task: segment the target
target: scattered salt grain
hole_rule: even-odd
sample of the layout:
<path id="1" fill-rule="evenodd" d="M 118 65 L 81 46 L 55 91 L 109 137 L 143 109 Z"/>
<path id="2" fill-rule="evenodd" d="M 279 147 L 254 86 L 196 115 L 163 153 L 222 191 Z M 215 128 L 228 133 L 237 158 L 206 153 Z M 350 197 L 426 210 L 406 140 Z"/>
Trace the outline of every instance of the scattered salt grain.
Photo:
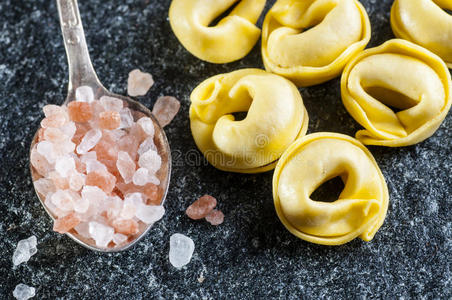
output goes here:
<path id="1" fill-rule="evenodd" d="M 206 221 L 215 226 L 222 224 L 224 220 L 224 214 L 219 210 L 214 209 L 205 217 Z"/>
<path id="2" fill-rule="evenodd" d="M 152 224 L 160 220 L 163 216 L 165 212 L 165 210 L 163 206 L 146 205 L 140 205 L 136 212 L 136 217 L 140 220 L 147 224 Z"/>
<path id="3" fill-rule="evenodd" d="M 87 102 L 89 103 L 94 101 L 94 94 L 92 88 L 88 86 L 81 86 L 76 89 L 76 95 L 75 97 L 76 101 L 83 102 Z"/>
<path id="4" fill-rule="evenodd" d="M 170 238 L 169 262 L 175 267 L 179 269 L 189 263 L 192 257 L 195 247 L 194 243 L 192 239 L 184 235 L 179 233 L 174 233 Z"/>
<path id="5" fill-rule="evenodd" d="M 138 69 L 134 69 L 129 73 L 128 80 L 128 94 L 133 97 L 136 96 L 141 96 L 145 95 L 152 86 L 154 83 L 154 81 L 151 74 L 143 72 Z"/>
<path id="6" fill-rule="evenodd" d="M 18 243 L 12 258 L 14 266 L 15 265 L 16 266 L 20 264 L 25 262 L 26 263 L 31 257 L 32 256 L 37 253 L 37 238 L 34 236 L 32 236 L 27 239 L 21 240 Z"/>
<path id="7" fill-rule="evenodd" d="M 21 300 L 26 300 L 31 298 L 35 296 L 35 288 L 33 287 L 31 287 L 21 283 L 16 286 L 13 292 L 13 295 L 16 299 Z"/>
<path id="8" fill-rule="evenodd" d="M 158 98 L 153 108 L 152 112 L 159 122 L 160 126 L 164 127 L 170 123 L 174 118 L 178 112 L 180 108 L 180 102 L 175 97 L 167 96 L 162 97 Z"/>
<path id="9" fill-rule="evenodd" d="M 82 139 L 80 144 L 77 147 L 77 153 L 80 154 L 84 154 L 86 153 L 94 147 L 98 143 L 102 136 L 102 131 L 98 129 L 90 129 L 85 135 Z"/>
<path id="10" fill-rule="evenodd" d="M 204 218 L 215 208 L 217 204 L 217 200 L 213 197 L 209 195 L 204 195 L 191 204 L 186 210 L 186 213 L 188 217 L 194 220 L 198 220 Z"/>

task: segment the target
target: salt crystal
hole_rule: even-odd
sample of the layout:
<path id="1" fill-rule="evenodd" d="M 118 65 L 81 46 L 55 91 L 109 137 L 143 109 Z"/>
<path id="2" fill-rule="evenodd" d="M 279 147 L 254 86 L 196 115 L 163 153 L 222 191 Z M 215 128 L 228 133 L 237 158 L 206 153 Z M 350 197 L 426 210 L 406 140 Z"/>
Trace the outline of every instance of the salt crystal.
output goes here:
<path id="1" fill-rule="evenodd" d="M 100 188 L 105 192 L 108 194 L 112 192 L 115 186 L 116 181 L 116 177 L 111 174 L 107 171 L 96 170 L 87 174 L 86 181 L 86 185 L 92 186 L 96 186 Z"/>
<path id="2" fill-rule="evenodd" d="M 74 228 L 78 234 L 82 236 L 82 237 L 89 238 L 91 237 L 89 233 L 89 224 L 86 222 L 82 222 L 75 226 Z"/>
<path id="3" fill-rule="evenodd" d="M 70 120 L 81 123 L 87 122 L 93 119 L 93 109 L 90 103 L 73 101 L 68 104 L 68 112 Z"/>
<path id="4" fill-rule="evenodd" d="M 35 181 L 34 180 L 34 185 L 37 192 L 45 197 L 47 197 L 48 194 L 51 193 L 55 192 L 55 186 L 52 180 L 45 178 L 41 178 Z"/>
<path id="5" fill-rule="evenodd" d="M 118 220 L 114 221 L 112 225 L 115 228 L 116 232 L 127 235 L 133 235 L 139 232 L 138 224 L 135 220 L 129 219 L 125 219 L 127 220 Z"/>
<path id="6" fill-rule="evenodd" d="M 118 154 L 118 159 L 116 163 L 117 168 L 119 172 L 124 180 L 125 183 L 129 183 L 132 181 L 134 173 L 135 173 L 136 165 L 127 152 L 121 151 Z"/>
<path id="7" fill-rule="evenodd" d="M 165 210 L 163 206 L 149 205 L 140 205 L 137 210 L 135 216 L 140 220 L 147 224 L 152 224 L 156 222 L 162 218 L 164 216 Z"/>
<path id="8" fill-rule="evenodd" d="M 81 194 L 82 198 L 87 200 L 91 203 L 92 202 L 100 201 L 104 201 L 107 197 L 107 195 L 103 190 L 96 186 L 84 186 L 81 192 Z"/>
<path id="9" fill-rule="evenodd" d="M 99 114 L 99 124 L 100 128 L 108 130 L 113 130 L 119 127 L 121 123 L 121 120 L 119 112 L 113 111 L 104 111 Z"/>
<path id="10" fill-rule="evenodd" d="M 65 189 L 69 189 L 69 182 L 68 178 L 62 177 L 58 172 L 54 171 L 53 171 L 49 173 L 48 178 L 52 180 L 57 190 L 58 189 L 65 190 Z"/>
<path id="11" fill-rule="evenodd" d="M 76 93 L 75 97 L 76 101 L 83 102 L 87 102 L 89 103 L 94 101 L 94 93 L 91 87 L 87 86 L 81 86 L 76 89 Z"/>
<path id="12" fill-rule="evenodd" d="M 73 158 L 69 156 L 64 156 L 56 159 L 55 166 L 55 170 L 63 177 L 67 177 L 70 173 L 71 172 L 75 170 L 75 163 L 74 158 Z"/>
<path id="13" fill-rule="evenodd" d="M 18 243 L 13 255 L 13 264 L 16 266 L 20 264 L 28 261 L 31 257 L 32 256 L 37 253 L 37 240 L 36 236 L 32 236 L 27 239 L 20 240 Z"/>
<path id="14" fill-rule="evenodd" d="M 170 123 L 174 118 L 178 112 L 180 108 L 180 102 L 174 97 L 169 96 L 165 96 L 157 99 L 156 103 L 154 105 L 152 112 L 158 121 L 160 126 L 164 127 Z"/>
<path id="15" fill-rule="evenodd" d="M 146 168 L 150 171 L 149 172 L 153 174 L 160 169 L 161 165 L 161 158 L 156 151 L 152 150 L 150 150 L 140 155 L 138 163 L 140 167 Z"/>
<path id="16" fill-rule="evenodd" d="M 85 135 L 82 139 L 80 144 L 77 147 L 77 153 L 80 154 L 84 154 L 86 153 L 94 147 L 98 143 L 102 136 L 102 132 L 98 129 L 90 129 Z"/>
<path id="17" fill-rule="evenodd" d="M 109 133 L 111 137 L 114 141 L 118 141 L 119 140 L 123 137 L 127 136 L 127 132 L 121 129 L 115 129 L 117 130 L 113 130 L 109 131 Z"/>
<path id="18" fill-rule="evenodd" d="M 146 152 L 150 150 L 158 151 L 155 145 L 152 137 L 148 137 L 141 143 L 138 149 L 138 154 L 141 155 Z"/>
<path id="19" fill-rule="evenodd" d="M 204 218 L 215 208 L 217 204 L 217 200 L 213 197 L 209 195 L 204 195 L 191 204 L 186 210 L 186 213 L 188 217 L 194 220 L 196 220 Z"/>
<path id="20" fill-rule="evenodd" d="M 195 247 L 194 243 L 192 239 L 184 235 L 179 233 L 174 233 L 170 238 L 169 262 L 175 267 L 179 269 L 189 263 L 192 257 Z"/>
<path id="21" fill-rule="evenodd" d="M 120 138 L 117 144 L 120 151 L 122 151 L 127 152 L 132 159 L 133 160 L 135 160 L 137 155 L 137 151 L 139 146 L 139 144 L 137 140 L 134 136 L 130 135 L 126 135 Z"/>
<path id="22" fill-rule="evenodd" d="M 46 159 L 43 155 L 39 154 L 35 147 L 31 152 L 30 161 L 32 165 L 39 174 L 43 176 L 47 176 L 50 171 L 52 170 L 52 166 Z"/>
<path id="23" fill-rule="evenodd" d="M 106 166 L 97 160 L 91 159 L 87 159 L 85 163 L 86 165 L 86 172 L 89 173 L 96 171 L 108 171 Z"/>
<path id="24" fill-rule="evenodd" d="M 49 163 L 55 163 L 56 156 L 54 150 L 54 148 L 52 143 L 48 141 L 42 141 L 37 144 L 37 148 L 38 153 L 45 157 Z"/>
<path id="25" fill-rule="evenodd" d="M 97 155 L 95 151 L 92 151 L 88 152 L 80 156 L 81 161 L 82 163 L 86 163 L 89 160 L 97 160 Z"/>
<path id="26" fill-rule="evenodd" d="M 154 83 L 154 81 L 151 74 L 143 72 L 137 69 L 133 69 L 129 74 L 128 81 L 128 94 L 131 96 L 141 96 L 145 95 L 152 86 Z"/>
<path id="27" fill-rule="evenodd" d="M 86 176 L 77 172 L 73 172 L 70 176 L 69 181 L 69 186 L 71 190 L 75 191 L 79 191 L 85 184 L 85 178 Z"/>
<path id="28" fill-rule="evenodd" d="M 75 200 L 73 204 L 74 210 L 75 212 L 83 214 L 87 212 L 90 206 L 90 202 L 89 202 L 88 198 L 79 196 L 76 201 Z"/>
<path id="29" fill-rule="evenodd" d="M 68 139 L 67 139 L 55 144 L 54 145 L 55 151 L 57 155 L 63 155 L 73 153 L 73 152 L 75 149 L 75 143 L 74 143 Z"/>
<path id="30" fill-rule="evenodd" d="M 61 129 L 57 128 L 46 128 L 44 132 L 44 139 L 47 141 L 54 143 L 60 142 L 64 140 L 69 138 L 69 137 L 65 135 Z M 71 121 L 70 123 L 66 123 L 68 124 L 72 123 Z M 53 151 L 53 146 L 52 149 Z"/>
<path id="31" fill-rule="evenodd" d="M 68 190 L 57 190 L 56 192 L 52 194 L 51 200 L 54 205 L 59 209 L 63 211 L 69 211 L 73 210 L 74 206 L 74 202 L 73 195 L 70 194 Z"/>
<path id="32" fill-rule="evenodd" d="M 134 122 L 132 114 L 129 108 L 124 108 L 120 110 L 120 128 L 130 128 L 133 124 Z"/>
<path id="33" fill-rule="evenodd" d="M 103 96 L 100 98 L 100 102 L 103 106 L 106 111 L 115 111 L 119 112 L 123 107 L 123 101 L 120 99 L 112 97 L 107 96 Z"/>
<path id="34" fill-rule="evenodd" d="M 114 229 L 112 227 L 108 226 L 105 225 L 95 221 L 91 221 L 93 222 L 89 222 L 89 233 L 91 237 L 95 240 L 96 244 L 96 246 L 104 248 L 106 248 L 111 241 L 112 241 L 114 233 Z"/>
<path id="35" fill-rule="evenodd" d="M 128 240 L 128 236 L 123 234 L 117 233 L 116 234 L 115 233 L 113 237 L 113 241 L 116 245 L 120 245 L 123 244 Z"/>
<path id="36" fill-rule="evenodd" d="M 133 182 L 135 185 L 144 186 L 147 182 L 148 184 L 149 171 L 145 168 L 139 168 L 135 173 L 133 176 Z"/>
<path id="37" fill-rule="evenodd" d="M 137 122 L 138 126 L 139 124 L 143 130 L 149 137 L 153 137 L 155 129 L 154 128 L 154 124 L 152 120 L 148 117 L 141 117 Z"/>
<path id="38" fill-rule="evenodd" d="M 53 195 L 53 193 L 49 193 L 44 202 L 44 203 L 46 207 L 50 212 L 53 215 L 57 217 L 62 217 L 66 215 L 68 213 L 66 212 L 61 210 L 56 207 L 53 203 L 51 199 Z"/>
<path id="39" fill-rule="evenodd" d="M 214 209 L 205 217 L 206 221 L 215 226 L 222 224 L 224 220 L 224 215 L 221 211 Z"/>
<path id="40" fill-rule="evenodd" d="M 53 230 L 56 232 L 63 234 L 66 233 L 80 223 L 80 219 L 77 215 L 77 214 L 73 212 L 61 218 L 57 218 L 54 222 Z"/>
<path id="41" fill-rule="evenodd" d="M 45 117 L 49 117 L 56 114 L 61 114 L 65 113 L 65 111 L 63 107 L 56 105 L 48 104 L 50 105 L 46 105 L 43 107 L 43 111 L 45 115 Z"/>
<path id="42" fill-rule="evenodd" d="M 50 116 L 43 119 L 40 124 L 42 125 L 40 126 L 44 128 L 57 127 L 62 127 L 67 121 L 67 116 L 63 113 L 57 113 L 59 114 L 54 114 Z"/>
<path id="43" fill-rule="evenodd" d="M 72 139 L 76 132 L 77 128 L 74 122 L 67 122 L 65 125 L 60 128 L 62 132 L 67 138 Z"/>
<path id="44" fill-rule="evenodd" d="M 26 300 L 31 298 L 35 296 L 35 288 L 33 287 L 31 287 L 21 283 L 16 286 L 13 292 L 13 295 L 16 299 L 21 300 Z"/>
<path id="45" fill-rule="evenodd" d="M 116 196 L 114 196 L 108 198 L 107 203 L 108 207 L 107 208 L 107 217 L 110 221 L 111 220 L 118 218 L 120 214 L 123 207 L 123 201 L 120 197 Z"/>

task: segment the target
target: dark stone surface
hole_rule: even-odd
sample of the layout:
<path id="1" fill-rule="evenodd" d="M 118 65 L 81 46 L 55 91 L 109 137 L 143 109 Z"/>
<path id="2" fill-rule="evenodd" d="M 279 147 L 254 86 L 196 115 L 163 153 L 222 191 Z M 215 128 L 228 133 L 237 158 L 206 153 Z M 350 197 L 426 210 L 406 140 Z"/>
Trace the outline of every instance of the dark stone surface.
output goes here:
<path id="1" fill-rule="evenodd" d="M 450 114 L 433 137 L 416 146 L 394 149 L 370 147 L 386 177 L 391 197 L 387 219 L 373 241 L 368 244 L 357 239 L 340 247 L 328 247 L 311 244 L 298 239 L 286 231 L 277 218 L 273 207 L 271 189 L 272 173 L 245 175 L 223 173 L 208 165 L 192 166 L 186 155 L 198 154 L 189 130 L 188 111 L 190 91 L 200 82 L 209 76 L 246 67 L 262 67 L 258 45 L 244 60 L 226 65 L 214 65 L 199 61 L 182 48 L 172 33 L 166 16 L 170 1 L 132 0 L 99 0 L 81 1 L 80 7 L 94 65 L 102 82 L 114 92 L 125 94 L 128 70 L 138 67 L 153 73 L 156 83 L 148 95 L 138 99 L 150 108 L 159 95 L 173 95 L 182 100 L 182 111 L 166 130 L 175 160 L 171 187 L 166 204 L 167 214 L 134 249 L 118 254 L 100 254 L 84 249 L 67 238 L 51 231 L 52 224 L 34 193 L 28 170 L 29 144 L 42 116 L 41 109 L 47 103 L 63 103 L 67 84 L 67 65 L 54 1 L 25 1 L 3 0 L 0 4 L 0 230 L 0 298 L 11 298 L 14 287 L 21 282 L 37 288 L 37 299 L 52 298 L 76 299 L 207 298 L 325 298 L 403 297 L 451 298 L 452 241 L 451 194 L 452 183 L 451 134 L 452 118 Z M 352 135 L 359 127 L 346 112 L 340 101 L 339 79 L 325 84 L 301 90 L 310 118 L 309 132 L 334 131 Z M 197 197 L 205 193 L 218 197 L 220 209 L 226 214 L 225 223 L 217 228 L 206 223 L 190 221 L 184 214 L 184 209 Z M 373 36 L 370 45 L 377 45 L 392 37 L 389 21 L 390 0 L 363 0 L 371 19 Z M 181 270 L 173 269 L 168 260 L 169 236 L 177 231 L 194 239 L 196 247 L 192 262 Z M 38 253 L 26 264 L 13 268 L 11 258 L 17 242 L 33 234 L 38 238 Z M 202 275 L 205 282 L 197 282 Z"/>

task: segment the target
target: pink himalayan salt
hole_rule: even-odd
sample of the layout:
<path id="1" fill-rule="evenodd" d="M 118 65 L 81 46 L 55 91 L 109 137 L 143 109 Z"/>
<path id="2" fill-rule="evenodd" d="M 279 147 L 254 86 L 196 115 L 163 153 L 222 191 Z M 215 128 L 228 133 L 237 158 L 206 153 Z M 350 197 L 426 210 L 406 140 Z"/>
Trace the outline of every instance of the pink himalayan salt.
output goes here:
<path id="1" fill-rule="evenodd" d="M 93 115 L 93 111 L 91 106 L 88 102 L 83 102 L 73 101 L 68 104 L 68 113 L 71 120 L 75 122 L 79 122 L 82 123 L 87 122 L 92 119 Z"/>
<path id="2" fill-rule="evenodd" d="M 134 126 L 134 119 L 131 112 L 129 108 L 126 107 L 126 108 L 121 109 L 119 113 L 120 115 L 121 121 L 120 128 L 130 128 L 133 124 Z"/>
<path id="3" fill-rule="evenodd" d="M 162 164 L 161 158 L 156 151 L 152 150 L 150 150 L 140 155 L 138 162 L 138 165 L 143 168 L 146 168 L 152 174 L 153 174 L 161 168 L 161 162 Z"/>
<path id="4" fill-rule="evenodd" d="M 93 150 L 96 152 L 98 161 L 99 160 L 111 160 L 116 161 L 118 153 L 118 151 L 116 143 L 112 138 L 112 137 L 104 132 L 102 139 L 96 145 Z"/>
<path id="5" fill-rule="evenodd" d="M 74 208 L 74 201 L 73 194 L 72 194 L 67 190 L 57 190 L 56 192 L 52 194 L 51 199 L 52 203 L 59 209 L 63 211 L 69 212 L 73 210 Z"/>
<path id="6" fill-rule="evenodd" d="M 72 138 L 72 142 L 73 142 L 78 145 L 81 141 L 82 139 L 85 135 L 90 129 L 90 128 L 89 124 L 83 123 L 75 123 L 76 131 Z"/>
<path id="7" fill-rule="evenodd" d="M 100 140 L 102 136 L 102 131 L 98 129 L 90 129 L 85 135 L 82 139 L 80 143 L 77 147 L 77 153 L 80 154 L 84 154 L 91 150 Z"/>
<path id="8" fill-rule="evenodd" d="M 117 233 L 116 234 L 115 233 L 113 237 L 113 241 L 116 245 L 120 245 L 123 244 L 128 241 L 128 236 L 123 234 Z"/>
<path id="9" fill-rule="evenodd" d="M 106 111 L 115 111 L 119 112 L 123 107 L 123 101 L 120 99 L 112 97 L 107 96 L 103 96 L 100 98 L 100 102 L 103 107 Z"/>
<path id="10" fill-rule="evenodd" d="M 117 220 L 113 222 L 112 226 L 115 228 L 116 232 L 126 235 L 132 235 L 137 234 L 139 230 L 138 225 L 136 221 L 132 219 L 127 219 L 129 220 Z"/>
<path id="11" fill-rule="evenodd" d="M 206 221 L 215 226 L 222 224 L 224 220 L 224 214 L 219 210 L 214 209 L 205 217 Z"/>
<path id="12" fill-rule="evenodd" d="M 111 130 L 118 128 L 120 125 L 120 121 L 121 121 L 119 112 L 113 111 L 104 111 L 106 112 L 101 112 L 99 116 L 99 124 L 100 128 L 104 129 Z"/>
<path id="13" fill-rule="evenodd" d="M 54 114 L 49 116 L 49 117 L 44 118 L 41 122 L 41 127 L 45 128 L 56 127 L 61 127 L 66 123 L 67 119 L 65 114 L 63 113 L 57 113 L 59 114 Z"/>
<path id="14" fill-rule="evenodd" d="M 157 99 L 156 103 L 154 105 L 152 112 L 158 121 L 160 126 L 164 127 L 170 123 L 174 118 L 178 112 L 180 108 L 180 102 L 174 97 L 168 96 L 164 96 Z"/>
<path id="15" fill-rule="evenodd" d="M 188 217 L 194 220 L 198 220 L 204 218 L 215 208 L 217 204 L 217 200 L 213 197 L 209 195 L 204 195 L 194 202 L 186 209 L 186 213 Z"/>
<path id="16" fill-rule="evenodd" d="M 134 136 L 130 135 L 126 135 L 122 137 L 121 137 L 118 142 L 117 144 L 120 151 L 123 151 L 128 153 L 132 160 L 136 160 L 139 145 L 138 141 Z"/>
<path id="17" fill-rule="evenodd" d="M 135 172 L 136 167 L 135 163 L 131 158 L 127 152 L 121 151 L 118 154 L 118 159 L 116 163 L 119 172 L 124 180 L 126 184 L 131 182 L 133 178 L 133 176 Z"/>
<path id="18" fill-rule="evenodd" d="M 48 175 L 48 173 L 52 170 L 52 166 L 47 160 L 45 157 L 38 153 L 36 149 L 34 148 L 31 152 L 30 162 L 37 172 L 44 177 Z"/>
<path id="19" fill-rule="evenodd" d="M 141 117 L 137 122 L 137 124 L 141 127 L 145 134 L 149 137 L 153 137 L 155 132 L 154 124 L 152 120 L 148 117 Z"/>
<path id="20" fill-rule="evenodd" d="M 60 190 L 64 190 L 69 189 L 69 182 L 68 178 L 60 176 L 58 172 L 53 171 L 49 173 L 48 177 L 52 180 L 55 187 Z"/>
<path id="21" fill-rule="evenodd" d="M 57 114 L 64 114 L 65 112 L 64 108 L 60 106 L 56 105 L 55 105 L 50 104 L 43 107 L 43 111 L 46 118 L 47 117 Z"/>
<path id="22" fill-rule="evenodd" d="M 73 172 L 70 177 L 69 180 L 69 188 L 74 191 L 80 191 L 83 186 L 85 185 L 86 177 L 85 175 L 77 172 Z"/>
<path id="23" fill-rule="evenodd" d="M 62 234 L 66 233 L 79 224 L 81 220 L 80 219 L 77 215 L 77 214 L 73 212 L 61 218 L 57 218 L 54 222 L 53 230 Z"/>
<path id="24" fill-rule="evenodd" d="M 151 74 L 143 72 L 138 69 L 134 69 L 129 73 L 128 80 L 128 94 L 133 97 L 136 96 L 141 96 L 145 95 L 152 86 L 154 83 L 154 81 Z"/>
<path id="25" fill-rule="evenodd" d="M 86 177 L 86 185 L 91 186 L 96 186 L 100 188 L 106 193 L 108 194 L 112 192 L 115 186 L 116 182 L 116 177 L 111 174 L 107 171 L 98 170 L 96 171 L 90 172 Z"/>
<path id="26" fill-rule="evenodd" d="M 34 180 L 34 185 L 37 192 L 43 196 L 46 197 L 50 194 L 55 192 L 56 188 L 52 180 L 45 178 L 41 178 L 35 181 Z"/>
<path id="27" fill-rule="evenodd" d="M 150 183 L 149 183 L 144 186 L 137 186 L 133 184 L 118 183 L 117 185 L 118 189 L 123 193 L 121 194 L 127 195 L 133 193 L 139 193 L 143 194 L 145 202 L 150 205 L 160 205 L 162 200 L 163 192 L 157 185 Z"/>
<path id="28" fill-rule="evenodd" d="M 61 142 L 69 138 L 69 137 L 64 134 L 62 130 L 58 128 L 54 128 L 50 127 L 51 128 L 46 128 L 44 131 L 44 138 L 45 140 L 50 142 L 55 143 Z"/>

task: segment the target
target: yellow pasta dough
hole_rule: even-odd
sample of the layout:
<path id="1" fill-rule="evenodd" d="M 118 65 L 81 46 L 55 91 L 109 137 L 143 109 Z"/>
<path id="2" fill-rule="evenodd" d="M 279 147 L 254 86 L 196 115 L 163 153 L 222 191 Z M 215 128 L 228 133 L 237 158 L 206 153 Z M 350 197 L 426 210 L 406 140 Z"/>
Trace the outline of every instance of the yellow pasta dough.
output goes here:
<path id="1" fill-rule="evenodd" d="M 441 57 L 445 61 L 449 68 L 452 68 L 452 16 L 442 9 L 447 9 L 452 10 L 452 0 L 396 0 L 393 4 L 391 11 L 391 26 L 395 35 L 400 38 L 408 40 L 424 47 Z"/>
<path id="2" fill-rule="evenodd" d="M 325 132 L 307 135 L 293 143 L 284 153 L 276 166 L 273 178 L 273 194 L 276 211 L 279 218 L 286 228 L 297 237 L 310 242 L 327 245 L 338 245 L 346 243 L 357 237 L 365 241 L 370 241 L 384 222 L 388 206 L 389 199 L 388 190 L 383 176 L 372 154 L 358 141 L 346 135 Z M 345 186 L 338 199 L 333 202 L 314 201 L 309 197 L 323 183 L 338 176 L 343 180 Z"/>
<path id="3" fill-rule="evenodd" d="M 357 0 L 278 0 L 265 17 L 262 33 L 262 54 L 264 65 L 267 70 L 285 77 L 291 80 L 299 86 L 308 86 L 321 83 L 338 76 L 350 58 L 364 49 L 370 39 L 371 32 L 369 18 L 363 6 Z"/>
<path id="4" fill-rule="evenodd" d="M 260 34 L 260 29 L 255 25 L 265 5 L 266 0 L 173 0 L 170 7 L 169 14 L 170 23 L 174 33 L 182 44 L 190 53 L 203 60 L 213 63 L 228 63 L 242 58 L 249 53 L 259 38 Z M 229 15 L 222 19 L 214 26 L 209 26 L 216 18 L 237 2 L 239 2 L 234 8 Z"/>
<path id="5" fill-rule="evenodd" d="M 277 161 L 287 147 L 297 138 L 306 134 L 308 122 L 308 116 L 299 92 L 294 84 L 282 77 L 257 69 L 245 69 L 215 76 L 208 79 L 195 88 L 191 95 L 190 120 L 192 134 L 197 145 L 208 161 L 215 167 L 221 170 L 244 173 L 254 173 L 267 171 L 273 169 Z M 246 117 L 242 120 L 236 120 L 233 113 L 246 112 Z"/>
<path id="6" fill-rule="evenodd" d="M 341 85 L 342 100 L 346 108 L 353 118 L 366 129 L 356 132 L 356 138 L 365 144 L 395 147 L 411 145 L 421 142 L 431 136 L 438 128 L 446 116 L 451 106 L 451 77 L 446 65 L 439 57 L 424 48 L 404 40 L 396 39 L 389 41 L 378 47 L 366 50 L 354 58 L 345 68 L 342 76 Z"/>

